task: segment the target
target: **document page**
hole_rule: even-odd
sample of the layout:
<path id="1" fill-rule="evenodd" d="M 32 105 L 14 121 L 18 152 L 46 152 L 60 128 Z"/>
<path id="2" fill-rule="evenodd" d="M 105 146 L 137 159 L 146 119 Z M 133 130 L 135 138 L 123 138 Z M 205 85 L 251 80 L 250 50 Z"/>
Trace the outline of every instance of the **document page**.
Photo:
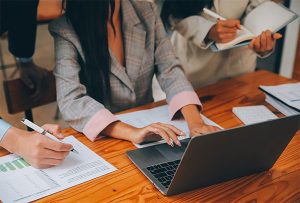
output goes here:
<path id="1" fill-rule="evenodd" d="M 172 120 L 169 116 L 168 107 L 169 106 L 166 105 L 158 107 L 147 110 L 145 110 L 129 113 L 118 115 L 117 116 L 121 121 L 128 124 L 139 128 L 144 127 L 153 123 L 159 122 L 168 124 L 172 125 L 176 127 L 184 132 L 186 136 L 179 136 L 179 140 L 181 140 L 189 138 L 189 129 L 187 124 L 185 120 L 184 119 L 176 120 Z M 162 140 L 155 142 L 151 142 L 139 144 L 134 144 L 137 148 L 142 148 L 159 144 L 163 143 L 167 143 L 163 140 Z M 206 124 L 207 124 L 219 127 L 219 128 L 223 129 L 223 128 L 203 115 L 201 114 L 202 118 Z"/>
<path id="2" fill-rule="evenodd" d="M 294 83 L 290 84 L 287 84 L 275 86 L 260 86 L 261 89 L 273 96 L 279 100 L 283 102 L 289 106 L 294 108 L 300 111 L 300 83 Z"/>
<path id="3" fill-rule="evenodd" d="M 117 169 L 96 154 L 72 136 L 70 136 L 64 139 L 64 142 L 71 144 L 78 153 L 71 152 L 63 163 L 62 165 L 47 169 L 40 170 L 32 167 L 23 159 L 15 155 L 8 155 L 0 158 L 0 198 L 4 203 L 9 202 L 27 202 L 39 199 L 82 183 L 115 171 Z"/>

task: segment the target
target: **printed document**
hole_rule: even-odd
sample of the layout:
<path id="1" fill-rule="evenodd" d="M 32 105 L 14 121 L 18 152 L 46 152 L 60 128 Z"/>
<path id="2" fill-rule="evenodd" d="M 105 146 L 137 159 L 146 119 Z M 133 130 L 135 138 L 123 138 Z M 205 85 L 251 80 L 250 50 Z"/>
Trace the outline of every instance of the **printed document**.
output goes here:
<path id="1" fill-rule="evenodd" d="M 65 160 L 62 165 L 47 169 L 40 170 L 32 167 L 26 161 L 20 157 L 12 154 L 0 158 L 0 198 L 4 203 L 9 202 L 15 202 L 19 203 L 23 202 L 27 202 L 39 199 L 74 186 L 115 171 L 117 169 L 76 139 L 72 135 L 64 139 L 65 144 L 66 143 L 72 144 L 74 148 L 78 151 L 78 154 L 71 152 Z"/>
<path id="2" fill-rule="evenodd" d="M 294 108 L 296 110 L 300 111 L 300 83 L 291 83 L 293 84 L 288 84 L 273 86 L 260 86 L 260 90 L 261 89 L 268 94 L 274 97 L 290 107 Z"/>

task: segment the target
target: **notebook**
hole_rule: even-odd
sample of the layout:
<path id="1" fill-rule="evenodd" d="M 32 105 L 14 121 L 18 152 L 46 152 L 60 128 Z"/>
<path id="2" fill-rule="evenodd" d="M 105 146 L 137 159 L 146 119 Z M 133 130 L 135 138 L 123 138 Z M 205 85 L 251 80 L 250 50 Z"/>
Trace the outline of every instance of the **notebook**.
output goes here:
<path id="1" fill-rule="evenodd" d="M 285 105 L 286 105 L 299 113 L 300 113 L 300 84 L 299 82 L 297 83 L 285 84 L 281 85 L 271 86 L 261 86 L 258 88 L 271 97 L 279 101 Z"/>
<path id="2" fill-rule="evenodd" d="M 232 110 L 235 115 L 245 124 L 248 125 L 266 121 L 268 120 L 277 119 L 278 117 L 266 107 L 263 105 L 258 105 L 256 106 L 237 107 L 234 107 Z"/>
<path id="3" fill-rule="evenodd" d="M 245 18 L 242 26 L 242 29 L 238 31 L 237 36 L 235 39 L 227 43 L 216 43 L 211 46 L 212 51 L 216 52 L 237 47 L 248 45 L 252 39 L 261 34 L 264 30 L 269 30 L 273 33 L 275 33 L 299 17 L 297 14 L 280 4 L 270 1 L 261 4 L 250 12 Z"/>

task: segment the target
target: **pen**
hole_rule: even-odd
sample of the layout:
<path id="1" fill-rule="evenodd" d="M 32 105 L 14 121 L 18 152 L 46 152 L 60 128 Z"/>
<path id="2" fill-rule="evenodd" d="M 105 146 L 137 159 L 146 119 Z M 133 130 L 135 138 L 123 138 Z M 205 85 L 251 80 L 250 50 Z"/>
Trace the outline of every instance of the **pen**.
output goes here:
<path id="1" fill-rule="evenodd" d="M 40 127 L 34 123 L 24 118 L 24 119 L 21 120 L 22 123 L 28 127 L 41 134 L 46 136 L 51 139 L 58 142 L 63 143 L 63 142 L 51 134 L 47 131 Z M 73 148 L 71 151 L 78 154 L 78 151 L 77 151 Z"/>
<path id="2" fill-rule="evenodd" d="M 225 18 L 210 10 L 206 8 L 204 8 L 203 11 L 204 13 L 216 19 L 225 20 L 227 20 Z"/>
<path id="3" fill-rule="evenodd" d="M 227 19 L 210 10 L 206 8 L 205 9 L 204 7 L 203 12 L 211 17 L 215 18 L 216 19 L 225 20 Z M 243 26 L 241 24 L 240 28 L 241 30 L 245 30 Z"/>

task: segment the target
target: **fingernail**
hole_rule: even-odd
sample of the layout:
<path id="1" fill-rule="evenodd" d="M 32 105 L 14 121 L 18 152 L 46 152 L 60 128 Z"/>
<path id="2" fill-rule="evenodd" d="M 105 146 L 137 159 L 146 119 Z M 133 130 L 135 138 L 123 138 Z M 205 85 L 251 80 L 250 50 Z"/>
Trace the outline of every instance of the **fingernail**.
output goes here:
<path id="1" fill-rule="evenodd" d="M 175 143 L 179 146 L 181 146 L 181 145 L 180 141 L 178 141 Z"/>
<path id="2" fill-rule="evenodd" d="M 179 133 L 183 136 L 186 134 L 183 132 Z"/>
<path id="3" fill-rule="evenodd" d="M 172 140 L 171 140 L 170 144 L 173 148 L 174 146 L 174 144 Z"/>

